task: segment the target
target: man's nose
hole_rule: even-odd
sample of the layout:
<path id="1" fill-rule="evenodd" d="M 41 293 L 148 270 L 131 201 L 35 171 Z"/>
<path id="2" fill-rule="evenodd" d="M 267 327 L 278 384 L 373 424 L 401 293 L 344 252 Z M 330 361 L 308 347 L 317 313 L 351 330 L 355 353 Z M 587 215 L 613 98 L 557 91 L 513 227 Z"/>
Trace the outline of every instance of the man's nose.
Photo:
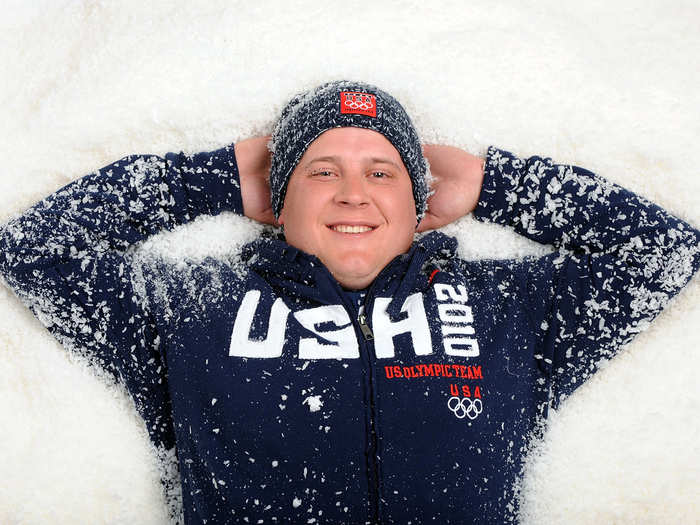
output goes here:
<path id="1" fill-rule="evenodd" d="M 348 205 L 360 206 L 369 203 L 369 197 L 367 183 L 363 174 L 353 173 L 348 174 L 343 174 L 336 195 L 336 202 Z"/>

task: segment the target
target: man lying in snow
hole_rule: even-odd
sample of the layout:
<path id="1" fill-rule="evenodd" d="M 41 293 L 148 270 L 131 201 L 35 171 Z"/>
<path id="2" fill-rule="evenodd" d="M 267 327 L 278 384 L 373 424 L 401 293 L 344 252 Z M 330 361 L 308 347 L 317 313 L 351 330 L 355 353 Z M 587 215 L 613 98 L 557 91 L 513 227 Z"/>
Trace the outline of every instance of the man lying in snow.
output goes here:
<path id="1" fill-rule="evenodd" d="M 294 98 L 285 108 L 273 134 L 271 160 L 263 137 L 208 153 L 127 157 L 72 183 L 4 225 L 0 233 L 0 269 L 8 284 L 66 347 L 87 353 L 127 385 L 156 445 L 176 450 L 183 487 L 184 516 L 187 523 L 503 523 L 518 518 L 513 486 L 521 473 L 523 449 L 551 408 L 588 378 L 602 359 L 609 358 L 649 324 L 700 267 L 700 232 L 662 209 L 588 171 L 535 156 L 524 160 L 492 146 L 483 160 L 452 147 L 426 146 L 435 193 L 429 197 L 422 147 L 410 119 L 395 98 L 372 86 L 355 82 L 332 82 Z M 269 235 L 248 245 L 235 258 L 184 263 L 142 256 L 134 248 L 149 235 L 224 209 L 284 227 L 284 240 Z M 465 261 L 456 256 L 456 240 L 434 231 L 414 242 L 414 232 L 438 228 L 472 211 L 481 220 L 507 225 L 528 238 L 556 246 L 557 252 L 537 259 Z"/>

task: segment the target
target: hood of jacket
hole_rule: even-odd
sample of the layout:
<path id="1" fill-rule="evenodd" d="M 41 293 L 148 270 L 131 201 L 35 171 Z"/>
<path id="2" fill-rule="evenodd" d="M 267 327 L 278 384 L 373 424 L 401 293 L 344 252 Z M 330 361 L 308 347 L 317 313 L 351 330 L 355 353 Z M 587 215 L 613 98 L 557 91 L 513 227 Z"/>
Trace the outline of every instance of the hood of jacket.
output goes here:
<path id="1" fill-rule="evenodd" d="M 326 267 L 317 257 L 288 244 L 282 238 L 262 237 L 244 246 L 242 250 L 242 260 L 256 273 L 266 280 L 280 296 L 295 297 L 319 304 L 336 304 L 345 302 L 343 288 Z M 439 232 L 434 231 L 424 235 L 413 243 L 409 251 L 394 258 L 378 275 L 366 290 L 368 295 L 389 297 L 393 298 L 386 309 L 391 319 L 397 317 L 406 298 L 413 293 L 425 290 L 429 285 L 435 271 L 446 271 L 446 261 L 452 260 L 457 246 L 456 239 Z"/>

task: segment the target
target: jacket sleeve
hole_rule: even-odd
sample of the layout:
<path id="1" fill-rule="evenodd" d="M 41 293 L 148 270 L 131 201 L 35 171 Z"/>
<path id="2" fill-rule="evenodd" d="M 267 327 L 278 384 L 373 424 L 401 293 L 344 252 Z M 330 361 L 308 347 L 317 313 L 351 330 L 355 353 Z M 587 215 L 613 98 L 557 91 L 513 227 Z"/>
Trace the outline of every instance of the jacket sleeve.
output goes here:
<path id="1" fill-rule="evenodd" d="M 134 248 L 148 236 L 187 222 L 202 214 L 215 214 L 228 210 L 242 214 L 242 202 L 233 145 L 216 151 L 194 155 L 138 156 L 126 157 L 67 185 L 0 227 L 0 273 L 9 287 L 63 345 L 99 365 L 128 388 L 155 444 L 171 448 L 174 443 L 166 381 L 167 374 L 161 341 L 144 297 L 135 292 Z"/>
<path id="2" fill-rule="evenodd" d="M 553 405 L 571 393 L 597 369 L 602 361 L 611 357 L 654 319 L 689 281 L 700 266 L 700 232 L 649 201 L 584 169 L 574 166 L 554 164 L 551 159 L 534 156 L 527 159 L 519 159 L 510 153 L 491 147 L 486 158 L 484 183 L 475 215 L 478 219 L 504 225 L 537 242 L 554 245 L 558 252 L 521 265 L 519 280 L 530 303 L 528 307 L 538 347 L 536 356 L 542 369 L 553 378 Z"/>

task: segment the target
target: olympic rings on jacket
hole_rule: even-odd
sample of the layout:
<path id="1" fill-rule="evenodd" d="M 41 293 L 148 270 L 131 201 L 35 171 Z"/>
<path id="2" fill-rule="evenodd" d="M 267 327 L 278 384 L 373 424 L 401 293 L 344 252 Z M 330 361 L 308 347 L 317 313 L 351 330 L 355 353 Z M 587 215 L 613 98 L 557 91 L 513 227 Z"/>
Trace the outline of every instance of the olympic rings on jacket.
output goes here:
<path id="1" fill-rule="evenodd" d="M 453 396 L 449 398 L 447 404 L 449 409 L 454 413 L 457 418 L 462 419 L 467 416 L 471 420 L 476 419 L 483 409 L 483 402 L 479 399 L 461 398 Z"/>

